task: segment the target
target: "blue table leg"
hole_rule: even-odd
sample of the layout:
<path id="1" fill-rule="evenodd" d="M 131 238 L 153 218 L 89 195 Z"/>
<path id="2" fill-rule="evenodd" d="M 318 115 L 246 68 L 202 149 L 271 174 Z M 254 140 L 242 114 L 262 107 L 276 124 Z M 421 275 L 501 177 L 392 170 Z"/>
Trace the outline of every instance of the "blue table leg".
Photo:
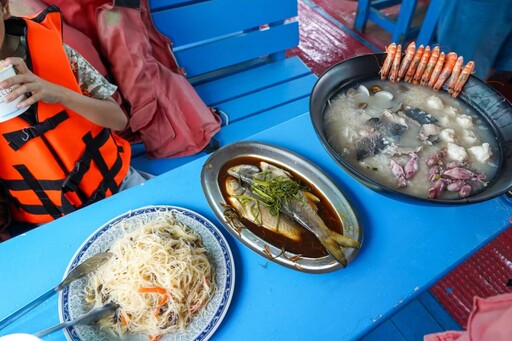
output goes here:
<path id="1" fill-rule="evenodd" d="M 401 5 L 399 14 L 394 29 L 392 33 L 392 37 L 391 41 L 399 44 L 403 44 L 407 38 L 407 33 L 410 27 L 415 10 L 416 10 L 417 0 L 403 0 Z"/>
<path id="2" fill-rule="evenodd" d="M 418 46 L 422 44 L 425 46 L 429 44 L 432 40 L 435 30 L 437 26 L 437 22 L 441 11 L 441 0 L 431 0 L 427 11 L 420 31 L 416 42 Z"/>
<path id="3" fill-rule="evenodd" d="M 402 43 L 406 40 L 417 5 L 417 0 L 378 0 L 374 1 L 368 0 L 358 0 L 358 7 L 354 23 L 354 29 L 360 32 L 364 31 L 368 20 L 371 20 L 384 29 L 392 34 L 391 42 Z M 385 14 L 381 10 L 398 4 L 400 4 L 400 10 L 396 22 L 392 20 Z"/>
<path id="4" fill-rule="evenodd" d="M 358 6 L 355 19 L 354 22 L 354 29 L 360 32 L 363 32 L 365 28 L 367 21 L 369 17 L 370 10 L 371 0 L 359 0 L 358 2 Z"/>

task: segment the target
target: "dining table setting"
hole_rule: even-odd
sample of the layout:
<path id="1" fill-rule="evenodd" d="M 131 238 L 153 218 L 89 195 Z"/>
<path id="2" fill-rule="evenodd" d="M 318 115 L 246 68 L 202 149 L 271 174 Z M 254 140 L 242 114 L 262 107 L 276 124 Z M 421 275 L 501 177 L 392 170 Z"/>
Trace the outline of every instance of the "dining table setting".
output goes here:
<path id="1" fill-rule="evenodd" d="M 108 223 L 127 215 L 137 215 L 138 210 L 176 207 L 209 226 L 219 242 L 221 258 L 225 258 L 223 270 L 229 281 L 223 280 L 222 311 L 215 313 L 215 322 L 206 338 L 221 340 L 226 339 L 356 339 L 365 335 L 510 226 L 512 199 L 504 195 L 482 202 L 465 205 L 438 205 L 390 196 L 368 188 L 343 171 L 324 149 L 314 131 L 309 114 L 305 113 L 296 118 L 254 135 L 245 142 L 260 143 L 291 152 L 308 161 L 336 185 L 353 211 L 364 234 L 360 249 L 347 266 L 313 273 L 291 268 L 275 262 L 248 247 L 227 230 L 219 220 L 209 204 L 201 183 L 201 174 L 211 156 L 205 156 L 154 178 L 139 186 L 122 192 L 0 244 L 0 318 L 4 318 L 61 282 L 73 261 L 78 264 L 84 253 L 91 252 L 90 246 Z M 62 290 L 11 323 L 0 331 L 0 335 L 19 333 L 34 334 L 64 321 Z M 49 334 L 44 340 L 61 340 L 72 339 L 66 329 Z"/>
<path id="2" fill-rule="evenodd" d="M 197 154 L 168 160 L 148 159 L 141 142 L 132 148 L 132 163 L 157 170 L 151 179 L 0 242 L 0 341 L 50 341 L 363 340 L 438 282 L 512 226 L 512 105 L 489 85 L 473 76 L 474 61 L 458 62 L 458 56 L 445 50 L 450 69 L 425 54 L 439 10 L 438 0 L 432 0 L 414 47 L 392 43 L 383 52 L 349 57 L 317 75 L 291 50 L 303 45 L 304 13 L 317 13 L 322 8 L 311 1 L 213 1 L 147 0 L 147 17 L 161 33 L 172 38 L 172 48 L 181 69 L 206 105 L 221 114 L 223 124 L 215 142 Z M 414 149 L 395 146 L 401 152 L 384 160 L 391 185 L 372 175 L 383 169 L 369 161 L 383 156 L 390 143 L 404 140 L 408 132 L 414 131 Z M 365 119 L 361 126 L 328 117 L 333 107 Z M 450 112 L 436 119 L 422 108 L 407 106 L 403 92 L 414 92 L 412 103 L 425 102 L 434 113 Z M 410 189 L 419 175 L 434 184 L 423 197 Z M 412 84 L 421 61 L 426 82 Z M 488 167 L 481 173 L 466 159 L 478 159 Z M 377 50 L 373 43 L 349 52 Z M 329 18 L 328 29 L 334 16 L 322 16 L 311 28 Z M 430 78 L 434 68 L 443 81 Z M 440 151 L 424 160 L 425 151 Z M 125 1 L 125 10 L 138 1 Z"/>

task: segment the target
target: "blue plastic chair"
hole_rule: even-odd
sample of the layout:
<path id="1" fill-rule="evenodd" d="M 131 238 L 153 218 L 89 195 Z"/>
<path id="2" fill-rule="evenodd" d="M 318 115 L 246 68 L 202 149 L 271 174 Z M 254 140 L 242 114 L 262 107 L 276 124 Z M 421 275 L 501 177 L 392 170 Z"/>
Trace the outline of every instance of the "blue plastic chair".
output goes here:
<path id="1" fill-rule="evenodd" d="M 424 19 L 422 25 L 418 27 L 411 27 L 411 23 L 415 13 L 418 0 L 358 0 L 358 7 L 354 23 L 354 29 L 360 32 L 364 32 L 368 20 L 373 22 L 385 30 L 392 34 L 391 41 L 396 43 L 403 44 L 407 41 L 418 36 L 417 44 L 429 44 L 433 36 L 439 14 L 440 4 L 440 0 L 431 0 L 430 4 Z M 383 13 L 381 10 L 400 4 L 400 10 L 396 20 Z"/>

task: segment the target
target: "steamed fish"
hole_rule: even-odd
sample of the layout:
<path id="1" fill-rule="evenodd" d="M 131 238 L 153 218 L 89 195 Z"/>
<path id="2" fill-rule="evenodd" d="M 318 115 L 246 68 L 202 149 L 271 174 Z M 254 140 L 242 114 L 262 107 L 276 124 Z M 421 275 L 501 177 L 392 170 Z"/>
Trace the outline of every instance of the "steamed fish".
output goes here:
<path id="1" fill-rule="evenodd" d="M 311 232 L 317 237 L 328 253 L 332 255 L 336 260 L 344 266 L 348 265 L 343 249 L 344 247 L 356 248 L 360 248 L 360 243 L 354 239 L 344 236 L 329 229 L 318 214 L 315 206 L 311 199 L 313 195 L 305 190 L 293 179 L 289 173 L 278 167 L 269 164 L 265 162 L 261 162 L 260 167 L 244 164 L 232 167 L 228 170 L 228 174 L 243 181 L 249 185 L 252 193 L 269 206 L 272 213 L 278 215 L 282 213 L 297 222 Z"/>
<path id="2" fill-rule="evenodd" d="M 295 222 L 284 216 L 276 215 L 272 214 L 268 206 L 256 197 L 249 188 L 243 186 L 239 180 L 233 177 L 228 177 L 226 181 L 226 190 L 229 195 L 229 201 L 232 207 L 236 209 L 241 216 L 250 221 L 269 230 L 286 237 L 297 242 L 301 240 L 302 228 Z"/>

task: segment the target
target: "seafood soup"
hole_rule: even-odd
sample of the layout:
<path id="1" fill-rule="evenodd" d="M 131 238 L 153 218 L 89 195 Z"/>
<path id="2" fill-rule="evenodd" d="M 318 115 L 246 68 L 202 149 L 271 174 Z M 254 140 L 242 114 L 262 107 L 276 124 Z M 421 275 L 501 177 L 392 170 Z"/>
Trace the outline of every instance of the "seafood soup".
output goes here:
<path id="1" fill-rule="evenodd" d="M 303 257 L 314 258 L 319 258 L 328 255 L 324 247 L 314 234 L 282 215 L 277 218 L 279 221 L 279 227 L 275 229 L 267 227 L 263 227 L 261 223 L 256 223 L 244 216 L 244 212 L 254 211 L 254 208 L 241 208 L 236 205 L 239 198 L 243 198 L 243 195 L 235 196 L 231 191 L 233 186 L 243 186 L 242 182 L 229 174 L 228 170 L 241 165 L 249 165 L 258 167 L 263 160 L 255 157 L 242 157 L 231 160 L 223 166 L 219 174 L 218 179 L 223 198 L 227 204 L 233 206 L 237 211 L 239 215 L 239 219 L 247 229 L 268 243 L 276 247 Z M 342 234 L 343 230 L 342 222 L 338 218 L 328 200 L 316 189 L 314 185 L 307 182 L 291 170 L 286 168 L 285 171 L 291 174 L 293 179 L 300 184 L 303 189 L 313 194 L 313 196 L 320 200 L 314 203 L 318 214 L 328 227 L 333 231 Z M 265 219 L 265 215 L 263 211 L 263 205 L 259 204 L 255 221 L 260 221 Z M 240 203 L 247 203 L 240 199 Z M 284 169 L 281 165 L 280 168 Z"/>
<path id="2" fill-rule="evenodd" d="M 360 83 L 341 93 L 334 96 L 329 102 L 323 117 L 323 124 L 328 142 L 333 149 L 354 168 L 369 179 L 414 197 L 436 199 L 455 199 L 467 197 L 482 191 L 495 175 L 498 169 L 500 152 L 497 140 L 489 124 L 482 119 L 475 110 L 464 103 L 453 98 L 443 91 L 436 92 L 427 87 L 400 82 L 396 83 L 376 79 Z"/>

